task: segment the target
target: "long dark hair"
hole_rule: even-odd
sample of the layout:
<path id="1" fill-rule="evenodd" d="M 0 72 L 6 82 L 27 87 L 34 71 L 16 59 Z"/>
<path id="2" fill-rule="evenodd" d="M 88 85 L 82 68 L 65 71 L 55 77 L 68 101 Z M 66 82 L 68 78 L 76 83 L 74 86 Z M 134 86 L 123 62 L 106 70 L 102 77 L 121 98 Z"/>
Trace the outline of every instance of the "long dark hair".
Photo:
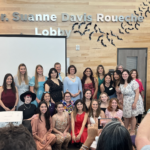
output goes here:
<path id="1" fill-rule="evenodd" d="M 7 92 L 7 85 L 6 81 L 9 76 L 13 77 L 12 78 L 11 88 L 14 94 L 15 92 L 16 94 L 16 89 L 13 76 L 11 76 L 13 75 L 9 73 L 5 75 L 3 82 L 3 88 L 4 92 Z"/>
<path id="2" fill-rule="evenodd" d="M 99 117 L 99 116 L 101 112 L 101 110 L 98 100 L 94 99 L 93 99 L 90 105 L 89 113 L 89 117 L 93 116 L 92 117 L 94 118 L 92 106 L 92 104 L 95 100 L 96 101 L 98 105 L 98 110 L 97 108 L 95 117 Z"/>
<path id="3" fill-rule="evenodd" d="M 73 116 L 76 122 L 76 116 L 78 112 L 77 105 L 80 101 L 82 105 L 83 103 L 83 107 L 82 111 L 85 112 L 86 112 L 86 108 L 85 105 L 81 99 L 79 99 L 75 101 L 74 105 Z"/>
<path id="4" fill-rule="evenodd" d="M 133 150 L 131 138 L 129 133 L 127 129 L 123 126 L 122 126 L 120 122 L 116 121 L 113 121 L 107 124 L 106 125 L 102 131 L 101 136 L 100 134 L 99 139 L 98 141 L 96 150 Z"/>
<path id="5" fill-rule="evenodd" d="M 82 84 L 83 87 L 85 82 L 85 81 L 87 77 L 85 73 L 87 69 L 89 69 L 91 73 L 90 78 L 92 82 L 94 88 L 95 86 L 95 84 L 93 74 L 93 70 L 92 72 L 91 67 L 90 69 L 89 67 L 85 69 L 83 73 L 83 76 L 81 80 Z"/>
<path id="6" fill-rule="evenodd" d="M 112 78 L 110 73 L 108 73 L 104 75 L 104 79 L 103 84 L 105 87 L 105 80 L 106 76 L 109 76 L 111 80 L 110 81 L 110 85 L 114 84 L 113 83 Z"/>
<path id="7" fill-rule="evenodd" d="M 84 89 L 83 96 L 83 100 L 82 98 L 84 105 L 86 101 L 85 94 L 88 90 L 89 91 L 91 92 L 91 96 L 90 100 L 92 100 L 92 93 L 90 89 L 86 89 L 85 91 Z"/>
<path id="8" fill-rule="evenodd" d="M 122 74 L 122 76 L 124 72 L 127 72 L 129 76 L 127 80 L 127 83 L 130 83 L 132 80 L 132 78 L 128 70 L 123 70 Z M 123 84 L 125 83 L 125 81 L 121 76 L 121 80 L 120 83 Z"/>
<path id="9" fill-rule="evenodd" d="M 115 87 L 120 85 L 121 77 L 122 74 L 120 70 L 116 70 L 113 72 L 113 76 L 114 86 Z M 115 80 L 114 76 L 115 72 L 118 76 L 119 74 L 119 80 Z"/>
<path id="10" fill-rule="evenodd" d="M 58 79 L 58 73 L 56 69 L 55 68 L 51 68 L 49 71 L 48 75 L 48 79 L 51 79 L 51 75 L 53 71 L 57 73 L 56 79 L 57 77 Z"/>
<path id="11" fill-rule="evenodd" d="M 45 114 L 44 115 L 45 118 L 47 131 L 50 129 L 50 114 L 48 108 L 48 107 L 45 101 L 41 101 L 38 106 L 38 110 L 39 118 L 42 122 L 41 118 L 41 114 L 40 107 L 42 104 L 45 104 L 47 108 L 47 110 Z"/>
<path id="12" fill-rule="evenodd" d="M 50 101 L 48 102 L 51 102 L 51 96 L 49 92 L 44 92 L 41 98 L 41 101 L 44 101 L 44 96 L 47 94 L 49 94 L 50 97 Z"/>
<path id="13" fill-rule="evenodd" d="M 96 76 L 99 77 L 99 72 L 98 71 L 101 66 L 103 70 L 103 77 L 105 74 L 105 70 L 103 66 L 104 65 L 98 65 L 97 67 Z"/>

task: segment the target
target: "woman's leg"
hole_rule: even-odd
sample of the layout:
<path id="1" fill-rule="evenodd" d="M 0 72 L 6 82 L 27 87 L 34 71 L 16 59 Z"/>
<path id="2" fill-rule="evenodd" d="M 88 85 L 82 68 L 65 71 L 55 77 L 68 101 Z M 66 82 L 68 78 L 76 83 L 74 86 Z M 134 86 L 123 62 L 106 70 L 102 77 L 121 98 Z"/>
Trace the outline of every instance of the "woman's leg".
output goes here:
<path id="1" fill-rule="evenodd" d="M 135 130 L 136 122 L 136 118 L 135 117 L 131 117 L 131 130 L 130 135 L 135 135 Z"/>
<path id="2" fill-rule="evenodd" d="M 66 137 L 62 145 L 64 149 L 67 149 L 69 143 L 71 139 L 71 136 L 68 132 L 66 136 Z"/>
<path id="3" fill-rule="evenodd" d="M 125 129 L 126 128 L 128 131 L 129 121 L 130 123 L 130 118 L 124 118 Z"/>

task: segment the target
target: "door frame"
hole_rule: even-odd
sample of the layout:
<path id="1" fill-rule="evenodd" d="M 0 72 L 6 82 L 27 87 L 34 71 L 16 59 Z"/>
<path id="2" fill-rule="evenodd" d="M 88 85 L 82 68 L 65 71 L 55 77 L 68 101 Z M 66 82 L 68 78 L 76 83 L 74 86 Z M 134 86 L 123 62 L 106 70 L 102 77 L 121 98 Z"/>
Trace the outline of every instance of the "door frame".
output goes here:
<path id="1" fill-rule="evenodd" d="M 148 48 L 146 47 L 142 47 L 138 48 L 140 47 L 136 48 L 135 47 L 133 48 L 125 47 L 127 48 L 117 48 L 117 64 L 118 66 L 119 58 L 119 50 L 131 49 L 134 50 L 145 49 L 146 51 L 146 53 L 145 62 L 146 60 L 145 65 L 146 63 L 145 68 L 145 72 L 146 70 L 145 75 L 145 81 L 144 94 L 144 102 L 145 100 L 144 106 L 146 112 L 146 105 L 147 103 L 146 102 L 147 98 L 146 100 L 147 96 L 147 93 L 146 95 L 147 92 L 146 93 L 147 90 L 147 56 Z"/>

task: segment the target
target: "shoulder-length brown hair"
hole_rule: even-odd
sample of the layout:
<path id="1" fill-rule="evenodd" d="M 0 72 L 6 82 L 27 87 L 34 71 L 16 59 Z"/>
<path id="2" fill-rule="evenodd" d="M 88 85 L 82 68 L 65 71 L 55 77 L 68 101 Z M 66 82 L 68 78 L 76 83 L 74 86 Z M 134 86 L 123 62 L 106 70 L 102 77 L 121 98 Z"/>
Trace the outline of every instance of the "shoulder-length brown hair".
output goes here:
<path id="1" fill-rule="evenodd" d="M 78 112 L 77 105 L 79 102 L 83 104 L 83 108 L 82 111 L 85 112 L 86 112 L 86 108 L 85 105 L 81 99 L 79 99 L 75 101 L 74 106 L 73 115 L 75 122 L 76 120 L 76 116 Z"/>
<path id="2" fill-rule="evenodd" d="M 24 81 L 27 86 L 29 82 L 28 80 L 28 76 L 27 69 L 26 65 L 22 63 L 22 65 L 21 63 L 18 67 L 18 73 L 17 71 L 18 82 L 20 86 L 22 81 L 20 70 L 20 67 L 25 67 L 26 69 L 26 71 L 24 75 Z"/>
<path id="3" fill-rule="evenodd" d="M 98 65 L 97 68 L 96 72 L 96 76 L 99 77 L 99 72 L 98 71 L 99 67 L 102 67 L 103 71 L 103 77 L 105 74 L 105 70 L 103 65 Z"/>
<path id="4" fill-rule="evenodd" d="M 109 101 L 109 97 L 107 93 L 106 92 L 102 92 L 100 95 L 98 101 L 100 105 L 102 100 L 101 99 L 101 95 L 103 95 L 103 94 L 107 96 L 108 97 L 107 102 Z"/>
<path id="5" fill-rule="evenodd" d="M 139 72 L 135 69 L 132 69 L 130 72 L 130 76 L 135 70 L 136 74 L 136 79 L 138 79 L 139 78 L 138 73 Z M 132 76 L 131 77 L 132 79 Z"/>
<path id="6" fill-rule="evenodd" d="M 117 98 L 111 98 L 109 102 L 108 108 L 107 109 L 108 111 L 112 111 L 112 102 L 114 99 L 117 103 L 117 107 L 115 111 L 118 111 L 120 109 L 119 102 Z"/>
<path id="7" fill-rule="evenodd" d="M 97 108 L 95 117 L 99 117 L 100 113 L 101 113 L 101 109 L 99 104 L 97 100 L 95 99 L 93 99 L 90 105 L 89 112 L 89 117 L 93 116 L 92 117 L 94 118 L 92 106 L 93 102 L 95 102 L 96 101 L 98 105 L 98 110 Z"/>

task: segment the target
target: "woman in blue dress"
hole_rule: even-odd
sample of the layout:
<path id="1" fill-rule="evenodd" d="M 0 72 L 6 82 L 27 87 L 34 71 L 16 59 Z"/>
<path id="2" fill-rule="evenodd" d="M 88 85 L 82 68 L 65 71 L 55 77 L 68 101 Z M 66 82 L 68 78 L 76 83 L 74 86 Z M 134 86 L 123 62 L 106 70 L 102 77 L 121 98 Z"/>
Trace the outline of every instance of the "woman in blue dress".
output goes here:
<path id="1" fill-rule="evenodd" d="M 29 83 L 30 89 L 31 92 L 36 93 L 36 97 L 37 95 L 36 99 L 31 103 L 35 105 L 36 105 L 37 108 L 38 104 L 41 100 L 42 94 L 43 96 L 44 88 L 44 84 L 47 79 L 47 77 L 43 75 L 43 67 L 41 65 L 37 65 L 35 71 L 35 76 L 32 77 Z"/>
<path id="2" fill-rule="evenodd" d="M 66 92 L 70 92 L 72 97 L 71 96 L 71 100 L 75 101 L 74 102 L 78 99 L 82 99 L 82 86 L 80 78 L 75 75 L 77 71 L 75 66 L 74 65 L 70 65 L 72 66 L 69 66 L 68 71 L 68 75 L 69 76 L 65 77 L 63 84 L 64 88 L 63 87 L 64 93 Z"/>
<path id="3" fill-rule="evenodd" d="M 18 71 L 16 76 L 14 78 L 15 86 L 16 86 L 18 90 L 19 100 L 17 106 L 17 111 L 19 107 L 24 104 L 21 100 L 20 97 L 20 95 L 27 91 L 29 91 L 29 83 L 30 77 L 28 76 L 27 69 L 25 64 L 20 64 L 18 67 Z"/>

